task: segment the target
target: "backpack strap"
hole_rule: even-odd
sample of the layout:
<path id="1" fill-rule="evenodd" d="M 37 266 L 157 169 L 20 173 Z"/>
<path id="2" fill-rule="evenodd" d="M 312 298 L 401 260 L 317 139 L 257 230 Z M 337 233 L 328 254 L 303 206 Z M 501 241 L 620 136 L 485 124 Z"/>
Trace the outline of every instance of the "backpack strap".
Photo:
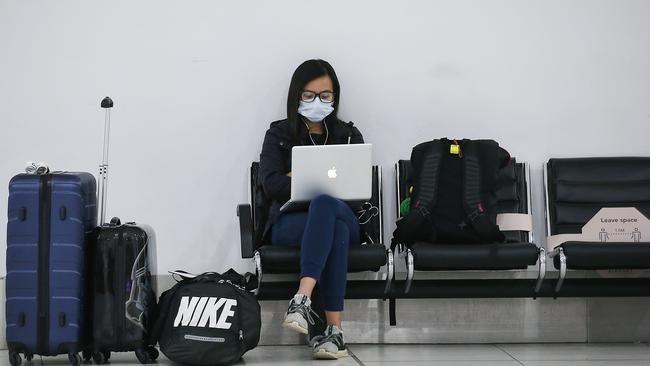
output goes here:
<path id="1" fill-rule="evenodd" d="M 423 157 L 423 160 L 420 168 L 420 172 L 417 184 L 418 189 L 418 193 L 414 208 L 419 209 L 425 209 L 431 212 L 436 205 L 437 197 L 439 176 L 444 144 L 441 140 L 433 140 L 430 147 Z"/>
<path id="2" fill-rule="evenodd" d="M 422 153 L 419 152 L 418 147 L 414 148 L 412 155 L 413 168 L 417 169 L 416 184 L 414 189 L 413 200 L 409 214 L 399 219 L 396 223 L 396 229 L 393 234 L 391 242 L 391 248 L 393 251 L 398 244 L 404 244 L 409 245 L 415 241 L 427 238 L 435 238 L 436 233 L 432 220 L 431 213 L 437 201 L 438 183 L 444 143 L 440 140 L 432 140 L 427 147 L 422 148 Z M 415 160 L 421 158 L 421 163 Z"/>
<path id="3" fill-rule="evenodd" d="M 490 162 L 496 162 L 497 158 L 495 149 L 484 149 L 480 151 L 481 155 L 479 157 L 477 142 L 467 140 L 463 140 L 463 199 L 468 222 L 482 239 L 488 242 L 502 242 L 506 239 L 495 223 L 491 222 L 488 216 L 483 202 L 481 198 L 482 177 L 481 166 L 481 157 Z M 484 166 L 484 170 L 492 168 Z"/>

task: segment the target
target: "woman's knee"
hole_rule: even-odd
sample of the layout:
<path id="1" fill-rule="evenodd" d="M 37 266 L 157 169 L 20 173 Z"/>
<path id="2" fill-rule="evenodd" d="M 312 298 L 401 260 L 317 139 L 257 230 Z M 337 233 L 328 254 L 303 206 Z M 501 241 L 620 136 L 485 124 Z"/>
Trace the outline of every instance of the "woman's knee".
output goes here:
<path id="1" fill-rule="evenodd" d="M 328 210 L 333 211 L 338 204 L 338 200 L 330 195 L 322 194 L 317 196 L 311 201 L 310 206 L 310 210 Z"/>

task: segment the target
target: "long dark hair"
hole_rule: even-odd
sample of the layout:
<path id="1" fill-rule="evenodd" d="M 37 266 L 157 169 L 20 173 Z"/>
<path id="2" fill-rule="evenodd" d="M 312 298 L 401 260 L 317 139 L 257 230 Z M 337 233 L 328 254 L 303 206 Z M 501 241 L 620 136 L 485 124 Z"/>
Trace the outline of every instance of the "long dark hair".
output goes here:
<path id="1" fill-rule="evenodd" d="M 333 102 L 334 111 L 326 117 L 324 123 L 328 123 L 337 120 L 337 116 L 340 92 L 340 85 L 333 67 L 326 61 L 319 59 L 312 59 L 304 62 L 294 71 L 289 88 L 287 102 L 287 118 L 291 126 L 293 138 L 295 144 L 301 144 L 300 130 L 304 128 L 301 117 L 298 113 L 300 98 L 306 84 L 317 78 L 327 75 L 332 80 L 334 96 L 334 104 Z"/>

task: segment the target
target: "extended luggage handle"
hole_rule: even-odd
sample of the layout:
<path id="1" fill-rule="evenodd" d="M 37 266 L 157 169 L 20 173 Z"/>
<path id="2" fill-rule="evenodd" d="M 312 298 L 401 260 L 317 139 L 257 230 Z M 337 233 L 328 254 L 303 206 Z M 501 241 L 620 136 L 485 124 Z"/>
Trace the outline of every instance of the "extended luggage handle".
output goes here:
<path id="1" fill-rule="evenodd" d="M 105 223 L 106 209 L 106 201 L 108 174 L 108 161 L 109 147 L 110 125 L 110 113 L 114 104 L 112 99 L 107 96 L 101 102 L 101 106 L 105 111 L 104 139 L 102 161 L 99 167 L 99 187 L 97 200 L 99 207 L 99 224 L 100 226 Z"/>

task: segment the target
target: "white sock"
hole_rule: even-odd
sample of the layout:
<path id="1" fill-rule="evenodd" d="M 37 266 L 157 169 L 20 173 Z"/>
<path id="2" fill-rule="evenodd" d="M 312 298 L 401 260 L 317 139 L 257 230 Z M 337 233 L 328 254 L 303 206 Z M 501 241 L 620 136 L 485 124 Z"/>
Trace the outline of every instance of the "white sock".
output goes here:
<path id="1" fill-rule="evenodd" d="M 307 295 L 296 293 L 293 298 L 293 302 L 298 304 L 302 303 L 306 305 L 306 306 L 310 306 L 311 305 L 311 301 Z"/>
<path id="2" fill-rule="evenodd" d="M 325 331 L 325 335 L 337 334 L 341 334 L 342 338 L 343 337 L 343 333 L 341 329 L 340 329 L 335 325 L 328 325 Z"/>

